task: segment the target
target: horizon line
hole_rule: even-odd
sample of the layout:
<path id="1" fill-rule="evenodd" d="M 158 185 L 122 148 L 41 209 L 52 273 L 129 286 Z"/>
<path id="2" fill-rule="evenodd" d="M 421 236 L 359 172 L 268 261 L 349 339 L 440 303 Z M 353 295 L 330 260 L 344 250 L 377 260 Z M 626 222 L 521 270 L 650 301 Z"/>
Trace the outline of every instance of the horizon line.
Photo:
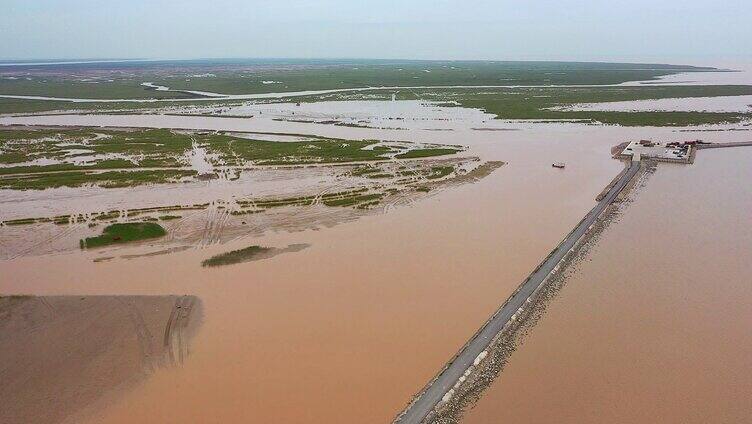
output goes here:
<path id="1" fill-rule="evenodd" d="M 345 57 L 252 57 L 199 57 L 167 58 L 43 58 L 22 59 L 18 58 L 0 58 L 0 67 L 25 66 L 39 66 L 101 64 L 139 62 L 167 62 L 204 61 L 258 60 L 321 61 L 383 61 L 406 62 L 476 62 L 499 63 L 574 63 L 653 65 L 715 69 L 719 69 L 714 67 L 693 65 L 654 62 L 650 61 L 623 61 L 617 60 L 613 61 L 601 60 L 571 60 L 537 59 L 531 60 L 509 59 L 424 59 Z"/>

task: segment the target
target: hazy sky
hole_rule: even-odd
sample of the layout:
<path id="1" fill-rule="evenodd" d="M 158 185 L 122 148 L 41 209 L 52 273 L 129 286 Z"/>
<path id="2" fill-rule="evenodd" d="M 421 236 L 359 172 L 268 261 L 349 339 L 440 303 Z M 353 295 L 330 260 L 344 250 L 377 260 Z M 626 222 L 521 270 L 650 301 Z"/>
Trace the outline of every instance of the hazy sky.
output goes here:
<path id="1" fill-rule="evenodd" d="M 0 7 L 0 59 L 79 58 L 205 58 L 209 57 L 352 58 L 614 60 L 669 60 L 686 58 L 685 62 L 702 62 L 725 58 L 749 61 L 752 57 L 752 0 L 632 0 L 518 0 L 451 1 L 447 0 L 382 0 L 369 2 L 353 0 L 30 0 L 2 0 Z"/>

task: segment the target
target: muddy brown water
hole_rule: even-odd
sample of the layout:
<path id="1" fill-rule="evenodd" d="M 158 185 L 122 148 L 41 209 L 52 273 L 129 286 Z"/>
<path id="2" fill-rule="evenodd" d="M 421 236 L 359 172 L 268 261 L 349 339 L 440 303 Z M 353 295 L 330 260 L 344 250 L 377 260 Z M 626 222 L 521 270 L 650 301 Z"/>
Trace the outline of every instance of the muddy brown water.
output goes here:
<path id="1" fill-rule="evenodd" d="M 611 224 L 589 256 L 582 262 L 494 383 L 461 422 L 471 424 L 507 422 L 551 423 L 748 422 L 752 414 L 752 333 L 749 328 L 752 314 L 752 194 L 748 181 L 752 178 L 752 148 L 701 151 L 693 167 L 662 164 L 616 223 Z"/>
<path id="2" fill-rule="evenodd" d="M 86 415 L 85 411 L 92 410 L 105 393 L 113 400 L 120 392 L 127 391 L 148 376 L 151 369 L 179 365 L 185 356 L 191 336 L 201 322 L 201 301 L 190 296 L 77 296 L 0 297 L 0 377 L 3 383 L 0 387 L 0 422 L 5 424 L 58 423 L 76 413 Z"/>
<path id="3" fill-rule="evenodd" d="M 191 353 L 181 367 L 157 370 L 143 384 L 98 407 L 90 421 L 109 423 L 154 422 L 189 422 L 388 423 L 594 204 L 594 198 L 623 167 L 609 156 L 610 147 L 627 139 L 654 137 L 676 140 L 701 137 L 710 140 L 744 139 L 745 132 L 682 133 L 669 129 L 630 129 L 576 125 L 500 124 L 520 131 L 471 131 L 468 124 L 453 131 L 389 131 L 267 121 L 255 128 L 255 120 L 226 118 L 146 118 L 145 126 L 158 122 L 167 126 L 298 132 L 304 129 L 317 135 L 443 142 L 470 146 L 469 154 L 509 163 L 485 179 L 385 213 L 326 228 L 292 233 L 270 231 L 266 235 L 167 255 L 94 263 L 97 252 L 73 252 L 0 261 L 0 292 L 46 294 L 192 294 L 202 299 L 204 322 L 190 347 Z M 201 261 L 219 253 L 256 244 L 275 247 L 307 243 L 311 248 L 261 261 L 209 269 L 200 267 Z M 93 124 L 94 117 L 37 117 L 39 124 Z M 117 117 L 104 120 L 109 126 L 120 120 L 137 126 L 139 117 Z M 555 160 L 568 163 L 564 171 L 550 167 Z M 133 247 L 122 252 L 141 253 L 147 247 Z M 1 118 L 0 123 L 15 119 L 27 122 L 32 118 Z"/>

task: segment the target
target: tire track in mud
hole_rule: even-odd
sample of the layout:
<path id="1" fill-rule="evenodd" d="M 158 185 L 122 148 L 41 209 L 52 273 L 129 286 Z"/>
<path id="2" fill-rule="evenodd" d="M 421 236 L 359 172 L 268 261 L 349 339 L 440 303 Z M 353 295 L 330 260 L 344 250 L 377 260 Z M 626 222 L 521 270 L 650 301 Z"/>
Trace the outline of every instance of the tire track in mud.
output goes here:
<path id="1" fill-rule="evenodd" d="M 195 299 L 191 296 L 182 296 L 177 298 L 171 312 L 165 327 L 163 341 L 163 346 L 170 364 L 174 366 L 183 363 L 188 353 L 185 330 L 188 325 L 195 303 Z"/>
<path id="2" fill-rule="evenodd" d="M 61 231 L 54 233 L 48 237 L 46 237 L 39 241 L 33 243 L 27 247 L 21 249 L 5 258 L 11 260 L 28 255 L 33 252 L 37 251 L 43 246 L 52 244 L 54 242 L 69 236 L 83 227 L 83 224 L 66 224 L 66 228 Z"/>
<path id="3" fill-rule="evenodd" d="M 309 206 L 315 206 L 323 204 L 323 196 L 332 193 L 336 193 L 344 189 L 346 190 L 349 186 L 343 183 L 338 183 L 325 188 L 317 193 Z"/>
<path id="4" fill-rule="evenodd" d="M 39 299 L 40 303 L 48 309 L 52 317 L 56 316 L 56 311 L 55 309 L 47 299 L 48 298 L 42 297 L 37 298 Z"/>
<path id="5" fill-rule="evenodd" d="M 230 218 L 230 214 L 228 209 L 224 208 L 217 210 L 217 218 L 215 223 L 213 227 L 213 231 L 209 240 L 209 245 L 218 244 L 221 240 L 222 235 L 223 231 L 227 224 Z"/>
<path id="6" fill-rule="evenodd" d="M 215 218 L 216 212 L 216 208 L 211 207 L 206 210 L 206 220 L 199 242 L 197 243 L 197 247 L 202 248 L 208 245 L 207 241 L 210 237 L 211 231 Z"/>
<path id="7" fill-rule="evenodd" d="M 169 233 L 170 240 L 175 240 L 175 234 L 187 232 L 186 228 L 189 228 L 191 220 L 194 220 L 198 217 L 205 214 L 206 210 L 193 210 L 186 213 L 181 214 L 180 218 L 169 222 L 166 226 L 170 229 Z"/>
<path id="8" fill-rule="evenodd" d="M 204 248 L 220 242 L 223 230 L 230 218 L 229 210 L 225 208 L 220 208 L 214 205 L 207 209 L 206 220 L 200 239 L 197 245 L 200 248 Z"/>
<path id="9" fill-rule="evenodd" d="M 138 309 L 133 299 L 124 300 L 116 296 L 116 301 L 120 304 L 127 313 L 134 327 L 138 342 L 141 354 L 142 367 L 150 371 L 154 371 L 156 365 L 155 360 L 157 359 L 155 349 L 152 341 L 153 337 L 147 326 L 146 321 L 141 313 Z"/>

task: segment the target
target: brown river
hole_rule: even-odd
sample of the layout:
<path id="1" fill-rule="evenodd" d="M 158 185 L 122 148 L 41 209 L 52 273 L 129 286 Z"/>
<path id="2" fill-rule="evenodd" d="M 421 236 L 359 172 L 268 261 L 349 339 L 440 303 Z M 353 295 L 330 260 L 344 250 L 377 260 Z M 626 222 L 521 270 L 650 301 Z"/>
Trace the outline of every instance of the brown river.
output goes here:
<path id="1" fill-rule="evenodd" d="M 662 164 L 616 222 L 607 229 L 586 260 L 582 262 L 497 379 L 462 422 L 469 423 L 525 422 L 532 423 L 635 423 L 658 422 L 671 423 L 748 422 L 752 414 L 752 333 L 749 326 L 752 318 L 752 191 L 748 182 L 752 179 L 752 147 L 700 151 L 694 166 Z"/>
<path id="2" fill-rule="evenodd" d="M 386 423 L 392 419 L 594 204 L 596 195 L 623 167 L 609 156 L 611 146 L 632 139 L 740 141 L 748 139 L 748 132 L 678 132 L 672 129 L 603 127 L 571 124 L 495 124 L 515 131 L 472 131 L 477 122 L 455 124 L 454 131 L 354 129 L 315 124 L 301 124 L 243 119 L 165 117 L 162 126 L 313 133 L 328 136 L 441 142 L 469 146 L 468 154 L 508 163 L 484 179 L 381 214 L 318 230 L 281 232 L 160 256 L 94 263 L 97 252 L 78 251 L 0 261 L 0 294 L 189 294 L 202 299 L 204 322 L 191 344 L 189 356 L 181 366 L 156 370 L 142 383 L 71 417 L 74 422 L 123 423 L 279 422 L 284 423 Z M 661 168 L 613 230 L 609 230 L 578 278 L 572 281 L 487 396 L 468 418 L 470 422 L 495 422 L 507 417 L 527 422 L 608 420 L 658 418 L 675 422 L 686 416 L 701 422 L 699 413 L 724 412 L 730 419 L 750 412 L 737 395 L 750 392 L 750 332 L 740 325 L 750 319 L 749 261 L 740 248 L 750 246 L 749 219 L 745 230 L 739 230 L 740 213 L 750 211 L 750 199 L 739 195 L 746 170 L 733 159 L 745 149 L 701 153 L 695 167 Z M 199 263 L 212 255 L 254 244 L 281 247 L 302 242 L 312 247 L 266 260 L 218 268 L 202 268 Z M 61 125 L 104 124 L 153 125 L 154 118 L 49 116 L 32 118 L 0 118 L 0 123 L 18 122 Z M 555 160 L 568 163 L 565 171 L 550 167 Z"/>

